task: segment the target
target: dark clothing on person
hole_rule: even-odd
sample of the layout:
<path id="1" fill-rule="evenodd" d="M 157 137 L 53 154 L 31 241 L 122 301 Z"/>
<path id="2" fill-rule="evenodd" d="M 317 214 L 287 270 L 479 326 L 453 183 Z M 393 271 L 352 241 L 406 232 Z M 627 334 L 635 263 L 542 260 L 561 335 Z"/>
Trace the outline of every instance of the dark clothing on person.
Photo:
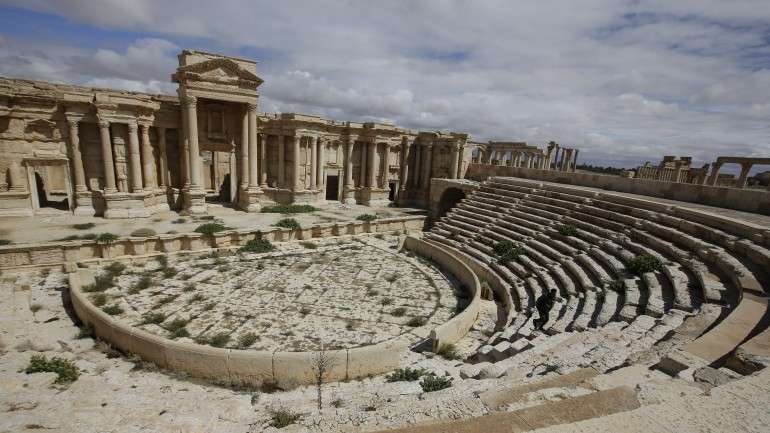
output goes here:
<path id="1" fill-rule="evenodd" d="M 556 296 L 555 290 L 551 290 L 551 291 L 543 293 L 536 301 L 536 307 L 539 314 L 539 318 L 534 321 L 535 328 L 539 330 L 547 323 L 549 314 L 554 304 Z"/>

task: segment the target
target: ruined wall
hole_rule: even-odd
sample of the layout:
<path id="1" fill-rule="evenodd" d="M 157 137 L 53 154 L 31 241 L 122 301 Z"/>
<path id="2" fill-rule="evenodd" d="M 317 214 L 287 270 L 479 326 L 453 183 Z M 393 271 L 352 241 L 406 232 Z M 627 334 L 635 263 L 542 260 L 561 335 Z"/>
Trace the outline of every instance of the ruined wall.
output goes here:
<path id="1" fill-rule="evenodd" d="M 599 188 L 605 190 L 636 194 L 726 208 L 743 211 L 770 215 L 770 191 L 742 189 L 712 186 L 666 182 L 646 179 L 626 178 L 592 173 L 575 173 L 479 164 L 472 164 L 465 176 L 471 180 L 482 181 L 492 176 L 505 176 L 560 183 L 581 186 Z"/>

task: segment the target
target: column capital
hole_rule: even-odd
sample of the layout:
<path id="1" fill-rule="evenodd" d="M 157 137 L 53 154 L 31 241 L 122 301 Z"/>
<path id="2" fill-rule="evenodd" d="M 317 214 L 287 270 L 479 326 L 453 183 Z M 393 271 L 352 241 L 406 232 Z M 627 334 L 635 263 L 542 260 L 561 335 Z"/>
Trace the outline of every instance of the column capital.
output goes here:
<path id="1" fill-rule="evenodd" d="M 101 116 L 97 115 L 97 122 L 100 128 L 109 128 L 111 121 L 106 118 L 103 116 Z"/>
<path id="2" fill-rule="evenodd" d="M 183 106 L 188 107 L 195 108 L 197 104 L 197 99 L 199 99 L 195 96 L 189 95 L 184 95 L 186 96 L 180 97 L 180 102 Z"/>
<path id="3" fill-rule="evenodd" d="M 134 120 L 132 121 L 127 122 L 128 130 L 131 132 L 136 132 L 138 129 L 138 122 Z"/>
<path id="4" fill-rule="evenodd" d="M 152 122 L 150 121 L 139 121 L 137 122 L 139 126 L 140 127 L 141 127 L 143 131 L 148 131 L 152 124 Z"/>
<path id="5" fill-rule="evenodd" d="M 75 118 L 67 117 L 67 123 L 70 130 L 77 131 L 79 127 L 79 124 L 82 119 L 83 118 Z"/>
<path id="6" fill-rule="evenodd" d="M 247 103 L 246 106 L 248 112 L 251 113 L 255 113 L 257 110 L 257 103 Z"/>

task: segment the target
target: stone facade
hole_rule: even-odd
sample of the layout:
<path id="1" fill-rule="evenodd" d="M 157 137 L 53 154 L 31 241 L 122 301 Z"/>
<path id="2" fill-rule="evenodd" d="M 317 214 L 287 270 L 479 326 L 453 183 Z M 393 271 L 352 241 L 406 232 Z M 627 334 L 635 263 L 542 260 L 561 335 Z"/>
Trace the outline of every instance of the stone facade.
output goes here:
<path id="1" fill-rule="evenodd" d="M 490 141 L 486 143 L 473 143 L 476 149 L 472 159 L 473 163 L 486 164 L 525 168 L 575 172 L 579 149 L 563 147 L 552 141 L 543 149 L 521 142 Z"/>
<path id="2" fill-rule="evenodd" d="M 179 85 L 178 96 L 156 95 L 14 79 L 0 79 L 0 184 L 0 216 L 38 215 L 52 208 L 108 218 L 146 217 L 169 208 L 195 214 L 206 213 L 206 202 L 228 203 L 254 213 L 269 203 L 318 203 L 328 200 L 369 205 L 394 201 L 404 204 L 424 205 L 429 198 L 430 177 L 462 178 L 472 158 L 467 134 L 413 131 L 388 124 L 339 121 L 293 113 L 264 113 L 258 111 L 258 87 L 262 84 L 253 61 L 185 49 L 179 56 L 179 66 L 171 79 Z"/>

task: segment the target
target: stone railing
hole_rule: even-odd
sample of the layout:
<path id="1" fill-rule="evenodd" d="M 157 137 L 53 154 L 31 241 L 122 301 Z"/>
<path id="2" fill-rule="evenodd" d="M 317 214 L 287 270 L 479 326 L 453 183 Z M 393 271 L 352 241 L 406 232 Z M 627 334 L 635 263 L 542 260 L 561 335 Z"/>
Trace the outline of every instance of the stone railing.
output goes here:
<path id="1" fill-rule="evenodd" d="M 413 251 L 422 257 L 430 259 L 452 274 L 470 291 L 471 301 L 462 312 L 432 330 L 430 335 L 434 352 L 442 345 L 455 343 L 465 336 L 476 321 L 479 313 L 481 298 L 481 284 L 475 273 L 461 260 L 438 244 L 410 236 L 405 239 L 404 246 L 407 250 Z"/>
<path id="2" fill-rule="evenodd" d="M 222 231 L 210 236 L 197 233 L 173 234 L 165 234 L 148 237 L 134 237 L 122 238 L 108 245 L 103 245 L 91 240 L 52 242 L 29 244 L 20 244 L 0 247 L 0 271 L 9 269 L 20 270 L 27 268 L 61 266 L 65 263 L 114 258 L 122 256 L 140 256 L 157 253 L 173 253 L 181 251 L 201 251 L 213 248 L 226 248 L 242 246 L 247 242 L 260 236 L 268 240 L 277 242 L 369 233 L 398 231 L 402 233 L 422 231 L 425 216 L 407 216 L 401 217 L 375 220 L 370 222 L 352 221 L 320 224 L 295 230 L 278 228 L 263 231 L 248 229 Z"/>
<path id="3" fill-rule="evenodd" d="M 131 326 L 106 314 L 90 302 L 82 290 L 82 286 L 93 282 L 94 276 L 91 270 L 81 269 L 69 274 L 70 297 L 75 313 L 82 322 L 93 330 L 95 336 L 107 341 L 125 353 L 134 354 L 165 369 L 184 372 L 194 377 L 206 379 L 229 385 L 259 385 L 270 382 L 284 389 L 314 383 L 313 359 L 317 352 L 276 352 L 219 348 L 170 340 Z M 398 367 L 402 352 L 407 349 L 409 343 L 403 335 L 378 344 L 347 349 L 326 351 L 333 364 L 325 377 L 324 381 L 340 381 L 385 373 Z"/>
<path id="4" fill-rule="evenodd" d="M 471 164 L 466 173 L 466 179 L 482 181 L 494 176 L 512 177 L 560 183 L 578 186 L 592 187 L 612 191 L 635 194 L 701 204 L 743 211 L 770 215 L 770 191 L 670 182 L 647 179 L 628 178 L 592 173 L 568 172 L 478 164 Z"/>

